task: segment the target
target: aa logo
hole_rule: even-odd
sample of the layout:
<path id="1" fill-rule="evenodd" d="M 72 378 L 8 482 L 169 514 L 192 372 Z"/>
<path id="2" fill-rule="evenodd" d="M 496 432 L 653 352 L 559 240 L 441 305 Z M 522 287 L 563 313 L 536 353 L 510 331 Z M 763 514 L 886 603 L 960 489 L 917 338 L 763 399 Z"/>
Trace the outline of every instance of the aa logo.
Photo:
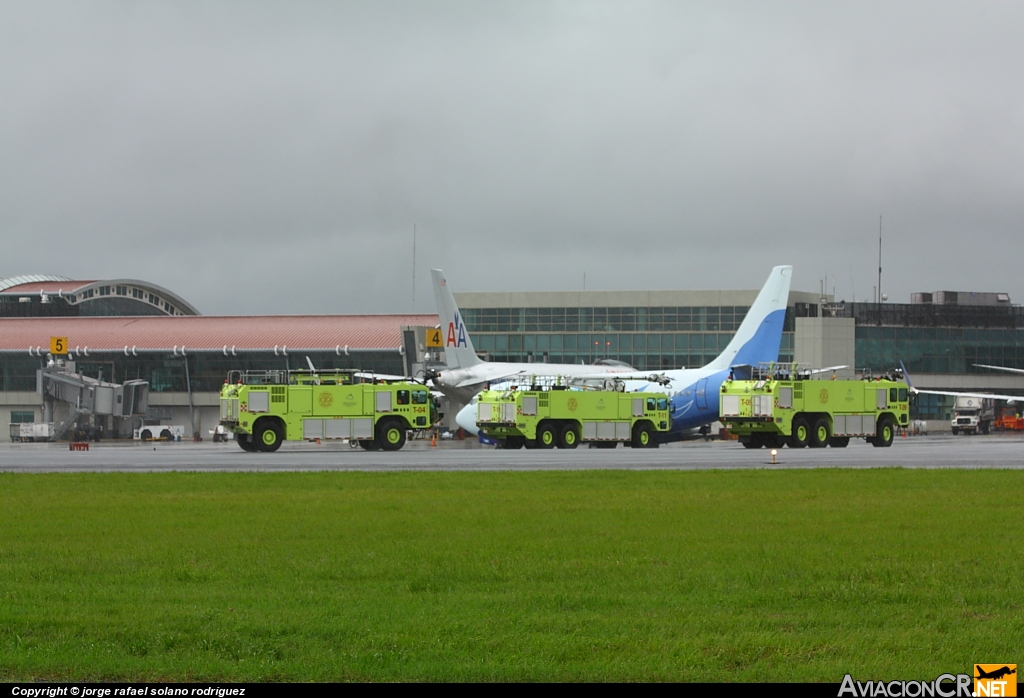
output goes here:
<path id="1" fill-rule="evenodd" d="M 974 696 L 982 697 L 997 696 L 1002 697 L 1017 696 L 1016 664 L 974 664 Z"/>
<path id="2" fill-rule="evenodd" d="M 446 342 L 445 346 L 463 347 L 467 347 L 466 333 L 465 326 L 458 313 L 455 313 L 454 322 L 448 322 L 448 328 Z"/>

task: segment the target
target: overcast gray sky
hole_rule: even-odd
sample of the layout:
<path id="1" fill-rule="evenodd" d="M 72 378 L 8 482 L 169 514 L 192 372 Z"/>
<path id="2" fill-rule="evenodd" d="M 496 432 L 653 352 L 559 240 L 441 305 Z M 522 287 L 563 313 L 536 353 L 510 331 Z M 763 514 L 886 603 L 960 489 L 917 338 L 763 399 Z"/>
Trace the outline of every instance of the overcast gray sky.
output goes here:
<path id="1" fill-rule="evenodd" d="M 428 269 L 442 266 L 454 291 L 581 289 L 630 289 L 758 288 L 774 264 L 795 264 L 794 290 L 816 291 L 826 273 L 839 298 L 869 300 L 876 282 L 879 216 L 883 216 L 883 292 L 903 303 L 914 290 L 1004 291 L 1024 303 L 1024 40 L 1024 4 L 991 2 L 925 3 L 529 2 L 4 2 L 0 14 L 0 276 L 45 272 L 79 279 L 136 277 L 171 288 L 208 314 L 412 312 L 413 226 L 417 226 L 416 312 L 435 312 Z"/>

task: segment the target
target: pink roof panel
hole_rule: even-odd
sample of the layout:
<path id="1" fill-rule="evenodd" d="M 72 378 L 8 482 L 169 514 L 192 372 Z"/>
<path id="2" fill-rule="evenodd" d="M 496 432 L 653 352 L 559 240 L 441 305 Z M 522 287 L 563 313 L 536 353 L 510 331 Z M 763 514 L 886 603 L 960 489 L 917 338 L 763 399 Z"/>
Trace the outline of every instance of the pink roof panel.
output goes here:
<path id="1" fill-rule="evenodd" d="M 438 315 L 401 315 L 287 316 L 188 316 L 0 318 L 0 351 L 19 351 L 38 346 L 48 349 L 50 336 L 67 337 L 70 348 L 85 347 L 98 350 L 131 347 L 142 349 L 170 349 L 175 346 L 195 350 L 220 350 L 225 346 L 240 349 L 272 349 L 279 345 L 297 349 L 332 350 L 339 346 L 355 349 L 397 349 L 401 343 L 401 326 L 438 326 Z"/>
<path id="2" fill-rule="evenodd" d="M 95 283 L 95 281 L 47 281 L 23 283 L 3 290 L 4 294 L 29 293 L 38 293 L 42 292 L 51 293 L 56 293 L 59 291 L 66 293 L 73 293 L 78 289 L 91 284 Z"/>

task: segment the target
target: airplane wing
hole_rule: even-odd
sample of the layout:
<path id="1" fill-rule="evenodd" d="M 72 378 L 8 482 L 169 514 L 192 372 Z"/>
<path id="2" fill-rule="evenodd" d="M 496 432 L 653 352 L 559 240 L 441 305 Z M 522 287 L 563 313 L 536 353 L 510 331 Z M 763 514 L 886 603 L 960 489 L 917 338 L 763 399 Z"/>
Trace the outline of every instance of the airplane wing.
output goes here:
<path id="1" fill-rule="evenodd" d="M 912 383 L 911 378 L 901 360 L 900 364 L 909 389 L 913 394 L 928 394 L 967 397 L 972 397 L 982 399 L 988 399 L 1005 400 L 1011 403 L 1020 401 L 1024 401 L 1024 396 L 1016 395 L 1007 395 L 992 393 L 986 393 L 955 391 L 947 391 L 916 388 Z"/>
<path id="2" fill-rule="evenodd" d="M 366 379 L 374 379 L 398 381 L 412 381 L 413 379 L 408 376 L 395 375 L 370 372 L 356 372 L 354 375 L 359 378 Z"/>
<path id="3" fill-rule="evenodd" d="M 671 382 L 665 373 L 636 371 L 626 371 L 603 373 L 572 374 L 565 377 L 574 380 L 611 380 L 634 381 L 645 381 L 667 385 Z"/>
<path id="4" fill-rule="evenodd" d="M 524 370 L 517 370 L 513 367 L 499 363 L 491 364 L 482 363 L 474 367 L 472 373 L 467 375 L 464 379 L 456 383 L 454 387 L 460 387 L 505 380 L 513 380 L 520 377 L 527 378 L 531 376 L 545 376 L 554 375 L 551 370 L 544 371 L 543 366 L 537 365 L 540 370 L 528 372 Z"/>
<path id="5" fill-rule="evenodd" d="M 1013 373 L 1024 374 L 1024 369 L 1015 368 L 980 364 L 974 364 L 974 366 L 1009 372 Z"/>
<path id="6" fill-rule="evenodd" d="M 972 397 L 982 399 L 988 399 L 1005 400 L 1011 403 L 1019 401 L 1024 401 L 1024 396 L 1016 395 L 1008 395 L 989 393 L 944 391 L 925 389 L 921 389 L 911 386 L 910 391 L 915 394 L 929 394 L 955 396 Z"/>
<path id="7" fill-rule="evenodd" d="M 848 365 L 838 365 L 834 366 L 826 367 L 824 368 L 814 369 L 809 372 L 812 374 L 825 373 L 829 372 L 848 368 Z"/>

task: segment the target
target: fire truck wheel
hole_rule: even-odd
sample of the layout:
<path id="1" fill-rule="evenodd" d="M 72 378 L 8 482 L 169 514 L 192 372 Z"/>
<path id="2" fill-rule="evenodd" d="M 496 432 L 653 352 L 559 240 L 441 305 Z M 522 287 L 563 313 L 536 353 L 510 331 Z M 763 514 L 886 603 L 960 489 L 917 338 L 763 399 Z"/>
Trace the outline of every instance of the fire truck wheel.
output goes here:
<path id="1" fill-rule="evenodd" d="M 380 448 L 378 444 L 375 440 L 358 440 L 358 446 L 367 451 L 376 451 Z"/>
<path id="2" fill-rule="evenodd" d="M 237 434 L 237 441 L 239 446 L 243 451 L 250 452 L 254 451 L 250 434 Z"/>
<path id="3" fill-rule="evenodd" d="M 835 437 L 833 436 L 830 440 L 829 445 L 833 448 L 844 448 L 848 446 L 851 437 Z"/>
<path id="4" fill-rule="evenodd" d="M 559 444 L 559 448 L 570 449 L 576 448 L 579 442 L 579 434 L 575 425 L 571 423 L 563 426 L 560 433 Z"/>
<path id="5" fill-rule="evenodd" d="M 521 436 L 510 436 L 505 439 L 505 449 L 516 450 L 521 449 L 526 443 L 525 437 Z"/>
<path id="6" fill-rule="evenodd" d="M 807 446 L 810 435 L 810 427 L 805 417 L 801 416 L 794 419 L 792 423 L 792 433 L 790 437 L 789 446 L 792 448 L 802 448 Z"/>
<path id="7" fill-rule="evenodd" d="M 646 423 L 639 423 L 635 425 L 633 432 L 632 445 L 635 448 L 650 448 L 655 447 L 653 432 L 650 425 Z"/>
<path id="8" fill-rule="evenodd" d="M 815 421 L 809 437 L 809 446 L 812 448 L 823 448 L 828 445 L 830 434 L 828 419 L 824 417 L 821 417 Z"/>
<path id="9" fill-rule="evenodd" d="M 762 444 L 760 440 L 755 440 L 752 435 L 746 440 L 741 442 L 744 448 L 751 449 L 758 449 L 762 447 Z"/>
<path id="10" fill-rule="evenodd" d="M 554 425 L 549 422 L 544 422 L 537 428 L 537 443 L 539 448 L 546 449 L 550 449 L 555 447 L 557 438 Z"/>
<path id="11" fill-rule="evenodd" d="M 256 450 L 264 452 L 273 452 L 279 449 L 283 440 L 282 435 L 279 430 L 272 422 L 265 421 L 257 424 L 254 435 Z"/>
<path id="12" fill-rule="evenodd" d="M 402 424 L 397 419 L 388 419 L 381 422 L 378 428 L 378 442 L 383 450 L 388 451 L 395 451 L 399 450 L 404 446 L 406 439 L 406 432 Z"/>
<path id="13" fill-rule="evenodd" d="M 883 416 L 878 422 L 876 434 L 872 443 L 875 447 L 890 447 L 893 440 L 895 429 L 891 418 L 887 416 Z"/>

